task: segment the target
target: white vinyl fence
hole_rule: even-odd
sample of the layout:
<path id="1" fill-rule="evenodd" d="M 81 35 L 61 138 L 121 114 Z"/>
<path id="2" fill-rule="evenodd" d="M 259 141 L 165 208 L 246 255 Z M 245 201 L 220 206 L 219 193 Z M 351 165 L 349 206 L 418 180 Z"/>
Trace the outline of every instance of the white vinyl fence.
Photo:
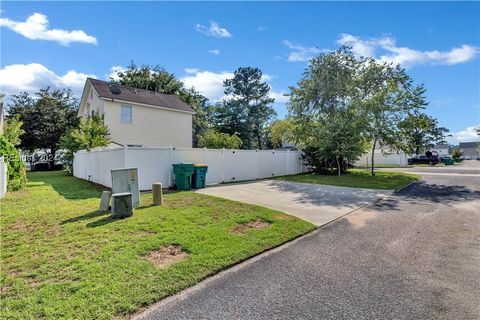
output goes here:
<path id="1" fill-rule="evenodd" d="M 4 162 L 3 157 L 0 157 L 0 198 L 3 198 L 7 190 L 7 164 Z"/>
<path id="2" fill-rule="evenodd" d="M 161 182 L 163 186 L 174 186 L 174 178 L 171 164 L 185 162 L 204 163 L 208 164 L 207 181 L 208 185 L 228 182 L 252 180 L 284 175 L 298 174 L 303 171 L 300 151 L 266 150 L 243 150 L 188 148 L 163 148 L 125 147 L 112 149 L 103 149 L 91 151 L 80 151 L 75 154 L 73 165 L 74 171 L 74 176 L 106 186 L 111 188 L 111 169 L 133 167 L 138 168 L 139 176 L 139 185 L 141 190 L 150 190 L 153 182 Z"/>
<path id="3" fill-rule="evenodd" d="M 391 154 L 383 154 L 380 150 L 374 151 L 374 165 L 397 165 L 402 166 L 407 164 L 408 157 L 405 153 L 401 152 L 398 155 L 397 153 Z M 371 165 L 371 150 L 370 153 L 364 154 L 360 159 L 356 161 L 354 165 L 357 166 Z"/>

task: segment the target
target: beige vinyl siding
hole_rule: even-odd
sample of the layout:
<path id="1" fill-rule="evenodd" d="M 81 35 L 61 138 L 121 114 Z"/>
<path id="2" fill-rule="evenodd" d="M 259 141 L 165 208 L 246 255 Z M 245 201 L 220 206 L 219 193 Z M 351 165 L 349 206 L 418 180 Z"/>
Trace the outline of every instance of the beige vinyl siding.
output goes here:
<path id="1" fill-rule="evenodd" d="M 112 141 L 125 145 L 140 145 L 154 147 L 166 147 L 170 146 L 177 147 L 192 147 L 192 114 L 183 112 L 173 111 L 158 108 L 126 103 L 104 101 L 105 118 L 104 119 L 110 131 Z M 121 123 L 121 105 L 132 106 L 132 124 Z"/>
<path id="2" fill-rule="evenodd" d="M 100 99 L 94 89 L 90 85 L 89 91 L 87 95 L 86 104 L 85 108 L 83 110 L 83 114 L 81 115 L 86 116 L 91 115 L 91 111 L 93 110 L 101 115 L 104 114 L 104 101 Z M 89 105 L 89 109 L 87 109 L 88 104 Z"/>

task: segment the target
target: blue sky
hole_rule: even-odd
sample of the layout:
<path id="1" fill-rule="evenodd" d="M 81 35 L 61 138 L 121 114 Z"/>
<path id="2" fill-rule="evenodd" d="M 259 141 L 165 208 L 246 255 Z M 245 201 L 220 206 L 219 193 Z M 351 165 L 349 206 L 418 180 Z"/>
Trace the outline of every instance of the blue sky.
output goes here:
<path id="1" fill-rule="evenodd" d="M 22 90 L 33 91 L 43 86 L 71 86 L 75 92 L 80 93 L 86 75 L 104 79 L 116 68 L 126 67 L 132 59 L 138 64 L 159 64 L 213 100 L 222 98 L 222 80 L 230 76 L 238 66 L 254 66 L 262 69 L 277 101 L 275 106 L 280 118 L 286 113 L 284 92 L 298 81 L 310 57 L 343 44 L 353 45 L 355 52 L 402 64 L 417 83 L 425 83 L 430 104 L 426 112 L 439 119 L 440 124 L 449 128 L 457 140 L 465 141 L 474 138 L 472 128 L 480 124 L 480 2 L 427 2 L 421 3 L 401 2 L 307 2 L 303 3 L 283 2 L 239 2 L 233 3 L 211 2 L 204 3 L 124 2 L 4 2 L 1 8 L 1 46 L 0 85 L 7 94 Z"/>

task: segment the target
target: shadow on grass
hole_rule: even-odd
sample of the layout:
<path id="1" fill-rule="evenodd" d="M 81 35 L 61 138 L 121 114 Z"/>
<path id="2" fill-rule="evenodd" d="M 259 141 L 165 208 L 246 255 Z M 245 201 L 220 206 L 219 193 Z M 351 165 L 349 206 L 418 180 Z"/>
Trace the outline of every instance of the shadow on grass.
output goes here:
<path id="1" fill-rule="evenodd" d="M 160 207 L 162 206 L 158 206 L 151 204 L 147 204 L 149 205 L 142 205 L 134 209 L 137 210 L 142 210 L 147 209 L 153 207 Z"/>
<path id="2" fill-rule="evenodd" d="M 86 214 L 75 217 L 65 220 L 60 223 L 61 225 L 82 221 L 88 220 L 99 217 L 104 216 L 103 218 L 87 223 L 86 226 L 88 228 L 92 228 L 101 226 L 117 221 L 125 219 L 123 218 L 112 218 L 110 214 L 110 211 L 100 212 L 102 211 L 93 211 Z"/>
<path id="3" fill-rule="evenodd" d="M 75 222 L 87 220 L 98 217 L 104 215 L 109 214 L 109 211 L 104 212 L 98 211 L 93 211 L 86 214 L 71 218 L 68 219 L 61 222 L 60 224 L 62 225 Z"/>
<path id="4" fill-rule="evenodd" d="M 114 222 L 123 220 L 128 218 L 113 218 L 109 215 L 101 219 L 91 222 L 86 225 L 87 228 L 92 228 L 99 227 L 104 225 L 109 224 Z"/>

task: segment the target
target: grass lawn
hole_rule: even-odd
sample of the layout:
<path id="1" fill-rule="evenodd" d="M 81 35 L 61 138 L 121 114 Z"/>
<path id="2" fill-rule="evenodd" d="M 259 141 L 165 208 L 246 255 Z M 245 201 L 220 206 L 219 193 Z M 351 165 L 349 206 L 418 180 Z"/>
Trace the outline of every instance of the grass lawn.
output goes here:
<path id="1" fill-rule="evenodd" d="M 404 165 L 384 164 L 378 164 L 380 165 L 375 165 L 374 167 L 379 169 L 382 168 L 406 168 L 425 167 L 430 167 L 430 165 L 426 164 L 405 165 Z M 361 166 L 357 166 L 354 168 L 361 169 L 370 170 L 371 168 L 370 166 L 360 165 Z M 446 165 L 442 162 L 435 165 L 435 167 L 443 167 Z"/>
<path id="2" fill-rule="evenodd" d="M 0 203 L 1 221 L 1 318 L 32 319 L 105 319 L 127 316 L 160 299 L 184 289 L 225 268 L 303 234 L 315 228 L 312 224 L 276 211 L 260 207 L 189 192 L 173 192 L 165 194 L 163 207 L 151 207 L 151 194 L 141 194 L 141 207 L 135 210 L 132 218 L 118 220 L 110 219 L 108 213 L 97 212 L 101 189 L 87 182 L 68 176 L 63 172 L 29 173 L 28 189 L 8 194 Z M 169 245 L 181 246 L 188 254 L 187 259 L 159 269 L 145 258 L 151 252 Z M 244 227 L 250 222 L 249 226 L 259 224 L 263 229 Z"/>
<path id="3" fill-rule="evenodd" d="M 374 166 L 376 168 L 404 168 L 411 167 L 413 166 L 405 165 L 387 164 L 379 164 Z M 367 170 L 371 168 L 371 166 L 363 165 L 355 166 L 355 168 L 359 169 L 363 169 Z"/>
<path id="4" fill-rule="evenodd" d="M 321 175 L 314 173 L 308 173 L 296 175 L 277 177 L 276 179 L 288 181 L 322 184 L 328 185 L 363 188 L 384 189 L 391 189 L 396 190 L 420 178 L 417 175 L 399 172 L 377 171 L 375 172 L 375 176 L 371 176 L 370 170 L 350 169 L 347 174 L 343 174 L 339 177 L 335 175 Z"/>

